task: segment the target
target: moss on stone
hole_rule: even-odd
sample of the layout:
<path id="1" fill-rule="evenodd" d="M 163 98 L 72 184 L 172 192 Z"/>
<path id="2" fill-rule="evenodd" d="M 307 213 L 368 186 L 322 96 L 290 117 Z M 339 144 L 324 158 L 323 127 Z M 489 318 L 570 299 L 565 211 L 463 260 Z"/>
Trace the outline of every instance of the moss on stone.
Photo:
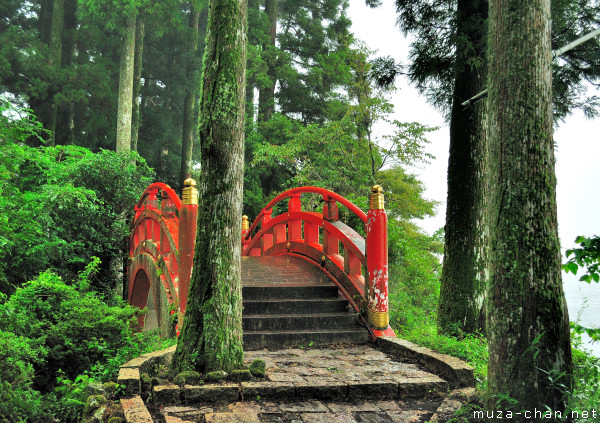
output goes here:
<path id="1" fill-rule="evenodd" d="M 213 371 L 206 374 L 206 380 L 210 382 L 218 382 L 223 380 L 227 378 L 228 376 L 227 372 L 220 370 L 216 370 L 218 371 Z"/>
<path id="2" fill-rule="evenodd" d="M 260 378 L 264 378 L 265 376 L 266 364 L 264 360 L 256 359 L 251 363 L 251 364 L 249 368 L 250 373 L 254 376 Z"/>
<path id="3" fill-rule="evenodd" d="M 110 381 L 109 382 L 105 382 L 103 385 L 104 390 L 108 393 L 106 394 L 112 395 L 115 393 L 118 387 L 118 384 L 114 382 Z M 144 381 L 143 379 L 141 380 Z M 143 378 L 143 374 L 142 377 Z"/>
<path id="4" fill-rule="evenodd" d="M 88 397 L 88 398 L 84 407 L 84 416 L 91 416 L 94 411 L 98 409 L 104 405 L 108 402 L 107 398 L 103 395 L 92 395 Z"/>
<path id="5" fill-rule="evenodd" d="M 202 379 L 201 375 L 195 371 L 185 371 L 178 374 L 173 380 L 174 383 L 178 385 L 189 384 L 198 384 Z"/>

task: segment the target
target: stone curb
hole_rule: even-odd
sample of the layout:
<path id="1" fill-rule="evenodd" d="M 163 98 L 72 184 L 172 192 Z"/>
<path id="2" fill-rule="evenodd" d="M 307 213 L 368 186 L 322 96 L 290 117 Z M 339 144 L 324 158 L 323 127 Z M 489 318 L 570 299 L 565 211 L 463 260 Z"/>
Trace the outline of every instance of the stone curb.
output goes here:
<path id="1" fill-rule="evenodd" d="M 448 392 L 448 382 L 436 376 L 431 377 L 414 379 L 371 381 L 327 382 L 310 384 L 304 383 L 286 383 L 266 381 L 260 382 L 253 382 L 229 383 L 218 385 L 205 385 L 199 386 L 185 385 L 181 387 L 173 384 L 154 386 L 152 392 L 152 402 L 159 404 L 180 403 L 186 405 L 192 405 L 199 402 L 208 403 L 236 402 L 246 400 L 253 400 L 259 396 L 262 400 L 272 401 L 287 398 L 293 398 L 301 401 L 314 399 L 321 400 L 338 400 L 342 401 L 364 399 L 374 396 L 381 399 L 403 399 L 425 397 Z"/>
<path id="2" fill-rule="evenodd" d="M 395 354 L 415 360 L 427 370 L 432 373 L 440 375 L 457 386 L 462 387 L 470 387 L 475 386 L 475 382 L 473 368 L 458 358 L 436 352 L 428 348 L 420 346 L 408 341 L 397 338 L 383 337 L 377 339 L 376 344 L 382 352 Z"/>
<path id="3" fill-rule="evenodd" d="M 124 411 L 126 422 L 145 423 L 153 423 L 151 416 L 146 407 L 142 399 L 139 395 L 135 395 L 130 398 L 122 398 L 120 402 Z"/>
<path id="4" fill-rule="evenodd" d="M 154 369 L 156 365 L 163 365 L 168 363 L 172 359 L 177 345 L 175 345 L 167 349 L 145 354 L 131 360 L 120 367 L 117 384 L 124 386 L 124 391 L 120 400 L 121 405 L 124 412 L 126 423 L 153 423 L 151 416 L 145 405 L 141 397 L 142 384 L 141 381 L 141 374 L 150 372 Z"/>
<path id="5" fill-rule="evenodd" d="M 167 349 L 145 354 L 131 360 L 120 367 L 117 384 L 125 386 L 123 396 L 141 395 L 141 374 L 146 373 L 151 373 L 156 366 L 168 364 L 171 360 L 176 350 L 176 345 Z"/>

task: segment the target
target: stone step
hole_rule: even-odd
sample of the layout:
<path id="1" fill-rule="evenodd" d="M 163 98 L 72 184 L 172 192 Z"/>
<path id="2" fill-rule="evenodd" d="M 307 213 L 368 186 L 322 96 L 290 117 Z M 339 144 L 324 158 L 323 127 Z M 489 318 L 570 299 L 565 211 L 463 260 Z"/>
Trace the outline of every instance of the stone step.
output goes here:
<path id="1" fill-rule="evenodd" d="M 243 337 L 245 350 L 288 347 L 333 345 L 340 344 L 363 344 L 369 341 L 368 331 L 362 327 L 356 327 L 356 329 L 346 329 L 342 330 L 332 329 L 294 330 L 266 331 L 244 331 Z"/>
<path id="2" fill-rule="evenodd" d="M 338 289 L 336 285 L 332 284 L 330 285 L 300 286 L 243 286 L 242 297 L 244 301 L 249 300 L 289 299 L 309 299 L 338 298 Z"/>
<path id="3" fill-rule="evenodd" d="M 296 313 L 253 315 L 243 315 L 243 331 L 274 331 L 311 330 L 317 330 L 325 328 L 329 330 L 340 329 L 358 329 L 358 315 L 346 312 L 340 313 L 311 313 L 302 314 Z M 364 330 L 364 328 L 359 329 Z"/>
<path id="4" fill-rule="evenodd" d="M 424 399 L 384 400 L 353 399 L 329 401 L 325 400 L 287 401 L 283 400 L 273 401 L 264 401 L 253 398 L 245 397 L 243 401 L 211 407 L 203 405 L 191 405 L 167 406 L 161 409 L 160 413 L 165 423 L 220 422 L 252 423 L 269 422 L 294 422 L 299 423 L 332 422 L 354 423 L 363 422 L 401 422 L 448 421 L 463 404 L 459 401 L 441 396 L 437 397 L 430 397 Z"/>
<path id="5" fill-rule="evenodd" d="M 244 298 L 243 302 L 244 308 L 244 315 L 257 314 L 272 314 L 295 313 L 308 313 L 343 312 L 348 310 L 348 301 L 340 297 L 335 298 L 301 299 L 300 298 L 282 299 L 260 299 L 252 300 Z"/>
<path id="6" fill-rule="evenodd" d="M 311 265 L 299 259 L 290 257 L 270 257 L 268 262 L 265 258 L 246 258 L 243 269 L 245 275 L 242 294 L 244 309 L 243 313 L 244 349 L 277 348 L 304 345 L 330 345 L 340 343 L 364 343 L 370 339 L 366 328 L 359 326 L 359 318 L 357 314 L 349 312 L 349 304 L 339 293 L 338 288 L 325 274 Z"/>

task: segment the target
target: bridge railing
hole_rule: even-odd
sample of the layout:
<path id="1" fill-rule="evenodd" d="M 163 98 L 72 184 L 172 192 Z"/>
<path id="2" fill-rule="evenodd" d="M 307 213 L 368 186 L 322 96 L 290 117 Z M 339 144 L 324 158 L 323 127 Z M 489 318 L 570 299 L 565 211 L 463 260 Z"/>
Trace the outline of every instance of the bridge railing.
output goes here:
<path id="1" fill-rule="evenodd" d="M 376 336 L 395 336 L 389 325 L 388 300 L 387 222 L 381 187 L 372 187 L 369 211 L 365 213 L 345 198 L 333 192 L 317 187 L 305 187 L 292 189 L 279 195 L 264 208 L 251 226 L 246 217 L 242 225 L 242 255 L 293 255 L 320 267 L 337 282 L 342 292 L 352 305 L 365 316 L 371 332 Z M 135 215 L 130 238 L 130 262 L 128 271 L 130 304 L 143 308 L 147 306 L 147 300 L 153 298 L 157 310 L 168 310 L 167 305 L 177 304 L 180 325 L 185 315 L 194 253 L 198 207 L 196 182 L 189 178 L 184 184 L 183 200 L 167 185 L 160 183 L 151 184 L 144 192 L 135 208 Z M 338 205 L 346 206 L 365 226 L 366 239 L 339 219 Z M 302 211 L 301 197 L 304 193 L 321 195 L 323 202 L 322 212 Z M 166 312 L 157 316 L 161 332 L 168 332 L 170 316 Z M 287 210 L 273 217 L 273 209 L 281 203 L 285 209 L 287 200 Z M 140 317 L 140 327 L 144 326 L 143 317 Z"/>
<path id="2" fill-rule="evenodd" d="M 251 225 L 245 215 L 242 224 L 242 254 L 250 256 L 269 255 L 292 255 L 311 262 L 320 267 L 338 283 L 344 295 L 357 310 L 365 315 L 369 326 L 375 336 L 394 336 L 389 324 L 387 244 L 387 219 L 381 187 L 377 185 L 372 188 L 369 210 L 366 214 L 355 205 L 343 197 L 331 191 L 317 187 L 307 187 L 295 188 L 284 192 L 272 200 L 261 212 Z M 344 206 L 361 220 L 365 226 L 366 239 L 339 219 L 338 204 Z M 302 194 L 320 194 L 324 203 L 322 212 L 314 212 L 302 211 Z M 287 200 L 287 210 L 273 217 L 273 207 Z"/>
<path id="3" fill-rule="evenodd" d="M 180 211 L 182 206 L 181 201 L 173 189 L 162 183 L 154 183 L 145 189 L 134 209 L 135 217 L 132 224 L 129 245 L 130 261 L 128 271 L 128 297 L 130 304 L 143 308 L 150 306 L 147 302 L 150 297 L 155 301 L 155 309 L 159 309 L 161 301 L 170 304 L 177 298 L 177 290 L 179 269 L 178 236 Z M 167 336 L 168 316 L 157 315 L 157 323 L 163 334 Z M 139 316 L 140 327 L 145 327 L 144 316 Z"/>
<path id="4" fill-rule="evenodd" d="M 148 305 L 147 300 L 153 299 L 156 310 L 168 310 L 176 300 L 181 320 L 185 311 L 193 258 L 196 229 L 197 203 L 197 192 L 194 181 L 190 179 L 185 181 L 183 202 L 172 188 L 163 183 L 154 183 L 147 187 L 134 208 L 135 216 L 131 229 L 129 248 L 130 261 L 128 269 L 129 303 L 144 309 Z M 168 333 L 170 315 L 166 312 L 157 316 L 159 326 L 163 335 Z M 140 328 L 144 326 L 144 316 L 139 317 Z"/>

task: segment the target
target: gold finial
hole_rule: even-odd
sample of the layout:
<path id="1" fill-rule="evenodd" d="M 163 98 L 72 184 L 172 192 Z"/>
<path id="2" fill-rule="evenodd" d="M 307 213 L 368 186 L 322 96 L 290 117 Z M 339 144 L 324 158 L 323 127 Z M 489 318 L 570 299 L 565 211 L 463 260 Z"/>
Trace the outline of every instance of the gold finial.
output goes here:
<path id="1" fill-rule="evenodd" d="M 379 185 L 375 185 L 371 188 L 370 205 L 370 210 L 384 210 L 384 201 L 383 188 Z"/>
<path id="2" fill-rule="evenodd" d="M 198 191 L 196 188 L 196 182 L 193 178 L 189 178 L 184 181 L 184 185 L 182 199 L 182 205 L 198 205 Z"/>
<path id="3" fill-rule="evenodd" d="M 248 217 L 247 215 L 243 215 L 242 218 L 242 230 L 248 230 L 250 226 L 249 223 Z"/>

